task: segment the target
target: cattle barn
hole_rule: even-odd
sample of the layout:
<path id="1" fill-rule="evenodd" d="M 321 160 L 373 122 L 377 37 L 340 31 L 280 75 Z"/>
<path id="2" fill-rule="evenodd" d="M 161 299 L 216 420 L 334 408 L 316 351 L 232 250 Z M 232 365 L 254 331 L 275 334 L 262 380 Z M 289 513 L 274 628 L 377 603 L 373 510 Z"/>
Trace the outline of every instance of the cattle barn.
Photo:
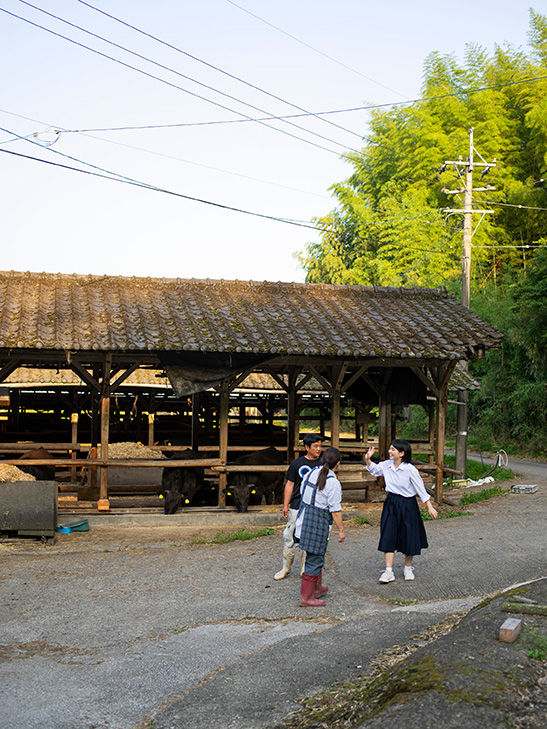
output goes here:
<path id="1" fill-rule="evenodd" d="M 173 453 L 191 447 L 200 457 L 191 464 L 203 466 L 219 478 L 219 508 L 225 507 L 223 491 L 233 454 L 273 446 L 284 453 L 288 464 L 299 449 L 300 414 L 306 408 L 305 422 L 315 418 L 314 430 L 330 434 L 327 442 L 353 457 L 369 448 L 368 424 L 377 416 L 379 456 L 384 459 L 395 432 L 397 411 L 417 404 L 428 410 L 430 427 L 428 441 L 413 448 L 428 455 L 437 500 L 442 500 L 446 409 L 449 390 L 477 387 L 465 370 L 467 361 L 482 357 L 486 349 L 500 346 L 502 334 L 463 306 L 445 288 L 427 289 L 265 282 L 124 277 L 17 272 L 0 272 L 0 411 L 1 454 L 5 463 L 16 464 L 16 454 L 41 443 L 55 457 L 47 463 L 71 473 L 84 463 L 92 477 L 87 489 L 96 490 L 96 508 L 102 512 L 110 509 L 109 468 L 157 469 L 158 460 L 109 458 L 109 446 L 130 436 L 159 450 L 158 441 L 169 441 Z M 341 422 L 351 410 L 352 438 L 341 437 Z M 187 467 L 189 462 L 174 458 L 167 465 Z"/>

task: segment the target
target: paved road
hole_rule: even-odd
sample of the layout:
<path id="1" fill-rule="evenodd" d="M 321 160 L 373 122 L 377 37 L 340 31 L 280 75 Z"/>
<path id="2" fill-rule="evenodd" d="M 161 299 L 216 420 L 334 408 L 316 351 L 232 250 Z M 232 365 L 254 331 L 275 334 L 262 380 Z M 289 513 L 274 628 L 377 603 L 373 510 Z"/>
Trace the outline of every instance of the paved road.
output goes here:
<path id="1" fill-rule="evenodd" d="M 516 474 L 534 479 L 538 479 L 542 481 L 547 479 L 547 464 L 542 462 L 512 457 L 508 458 L 508 467 Z M 471 459 L 482 462 L 489 465 L 494 465 L 496 458 L 495 456 L 482 456 L 479 454 L 472 453 L 467 455 Z"/>
<path id="2" fill-rule="evenodd" d="M 430 548 L 416 560 L 416 581 L 404 583 L 401 558 L 395 561 L 397 580 L 385 586 L 378 583 L 383 557 L 377 550 L 378 527 L 348 523 L 346 543 L 330 546 L 325 578 L 331 589 L 324 609 L 298 608 L 299 580 L 295 574 L 280 582 L 272 580 L 281 559 L 281 533 L 255 540 L 221 545 L 194 545 L 181 542 L 181 531 L 161 529 L 100 529 L 60 536 L 56 546 L 43 547 L 34 542 L 0 544 L 0 684 L 3 693 L 0 729 L 33 729 L 50 726 L 60 729 L 207 729 L 211 727 L 262 729 L 273 727 L 299 707 L 298 699 L 369 670 L 371 660 L 380 650 L 411 641 L 416 634 L 454 612 L 467 609 L 501 588 L 547 575 L 544 520 L 547 513 L 547 478 L 535 494 L 500 496 L 472 509 L 472 516 L 427 523 Z"/>
<path id="3" fill-rule="evenodd" d="M 539 479 L 541 482 L 547 480 L 547 463 L 519 458 L 511 457 L 508 460 L 507 467 L 513 471 L 517 475 L 521 477 L 526 477 L 532 479 Z M 483 463 L 486 469 L 494 465 L 497 459 L 497 455 L 483 454 L 472 452 L 467 452 L 468 459 Z M 446 453 L 450 455 L 454 455 L 454 450 L 447 450 Z"/>

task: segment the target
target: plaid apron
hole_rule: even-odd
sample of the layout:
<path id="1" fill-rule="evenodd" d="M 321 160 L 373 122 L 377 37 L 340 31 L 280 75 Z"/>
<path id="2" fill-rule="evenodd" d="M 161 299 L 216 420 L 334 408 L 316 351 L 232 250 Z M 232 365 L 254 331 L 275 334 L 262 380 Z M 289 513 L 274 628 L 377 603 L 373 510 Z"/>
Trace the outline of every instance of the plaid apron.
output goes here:
<path id="1" fill-rule="evenodd" d="M 324 555 L 327 548 L 329 533 L 329 529 L 333 521 L 332 515 L 328 509 L 319 508 L 315 506 L 315 499 L 317 491 L 317 483 L 313 487 L 313 494 L 310 504 L 305 504 L 302 498 L 298 514 L 303 513 L 303 518 L 299 543 L 300 549 L 311 554 Z M 301 493 L 304 493 L 309 474 L 307 474 Z"/>

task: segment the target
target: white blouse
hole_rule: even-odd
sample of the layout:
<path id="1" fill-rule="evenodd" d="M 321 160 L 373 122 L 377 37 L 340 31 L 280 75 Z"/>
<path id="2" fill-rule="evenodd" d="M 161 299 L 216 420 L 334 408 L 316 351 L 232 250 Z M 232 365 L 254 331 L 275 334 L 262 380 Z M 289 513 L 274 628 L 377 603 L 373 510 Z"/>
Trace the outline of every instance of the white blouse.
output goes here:
<path id="1" fill-rule="evenodd" d="M 337 512 L 342 510 L 341 504 L 342 498 L 342 486 L 332 470 L 329 470 L 325 486 L 322 491 L 316 490 L 315 506 L 333 512 Z M 301 485 L 301 489 L 302 501 L 306 504 L 310 504 L 312 499 L 313 491 L 313 487 L 317 482 L 321 467 L 317 467 L 310 472 L 308 479 L 304 478 Z M 300 537 L 303 518 L 303 511 L 297 517 L 295 528 L 295 537 Z M 306 484 L 304 488 L 304 481 Z"/>
<path id="2" fill-rule="evenodd" d="M 373 476 L 378 477 L 383 476 L 385 481 L 385 487 L 386 491 L 406 497 L 419 496 L 420 500 L 424 503 L 430 499 L 430 495 L 426 491 L 423 480 L 415 466 L 409 463 L 401 462 L 397 468 L 392 460 L 387 460 L 377 463 L 371 462 L 367 469 Z"/>

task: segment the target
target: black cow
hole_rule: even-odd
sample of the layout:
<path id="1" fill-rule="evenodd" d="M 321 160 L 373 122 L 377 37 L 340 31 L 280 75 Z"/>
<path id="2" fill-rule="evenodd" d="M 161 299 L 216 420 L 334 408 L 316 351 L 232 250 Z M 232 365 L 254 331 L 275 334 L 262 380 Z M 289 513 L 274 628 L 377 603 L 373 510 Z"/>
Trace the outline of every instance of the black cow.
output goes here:
<path id="1" fill-rule="evenodd" d="M 191 505 L 197 507 L 218 506 L 218 483 L 216 484 L 205 479 L 195 492 L 191 501 Z"/>
<path id="2" fill-rule="evenodd" d="M 17 468 L 35 477 L 36 480 L 43 481 L 41 480 L 51 481 L 55 480 L 55 466 L 29 466 L 21 465 Z M 18 460 L 33 459 L 52 459 L 55 457 L 42 447 L 25 452 Z"/>
<path id="3" fill-rule="evenodd" d="M 195 493 L 203 483 L 204 477 L 204 467 L 173 467 L 163 469 L 162 478 L 162 493 L 164 497 L 164 508 L 165 514 L 174 514 L 182 503 L 184 505 L 189 505 Z M 181 452 L 175 452 L 171 455 L 171 459 L 182 460 L 198 459 L 202 457 L 189 448 Z"/>
<path id="4" fill-rule="evenodd" d="M 225 493 L 231 496 L 238 512 L 247 512 L 249 503 L 261 504 L 263 495 L 267 504 L 273 504 L 274 496 L 277 503 L 282 502 L 283 486 L 283 474 L 274 472 L 257 472 L 230 473 L 228 477 L 228 486 Z M 235 460 L 234 465 L 281 465 L 285 463 L 283 455 L 273 447 L 269 447 L 251 454 L 242 456 Z"/>

